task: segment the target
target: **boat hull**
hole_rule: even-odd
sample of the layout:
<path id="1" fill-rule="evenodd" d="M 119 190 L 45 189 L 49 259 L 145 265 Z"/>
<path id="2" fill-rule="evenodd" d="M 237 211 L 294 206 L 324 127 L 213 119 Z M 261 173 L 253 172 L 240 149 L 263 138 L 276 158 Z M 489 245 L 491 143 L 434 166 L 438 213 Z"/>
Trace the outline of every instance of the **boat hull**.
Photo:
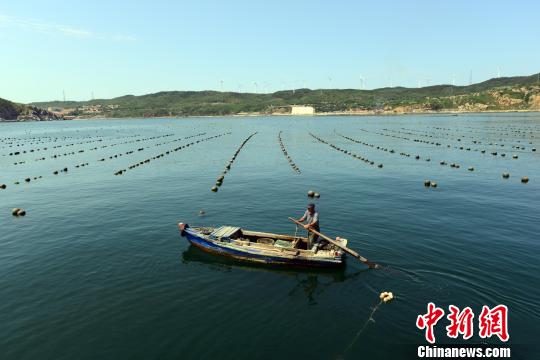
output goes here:
<path id="1" fill-rule="evenodd" d="M 333 258 L 315 259 L 303 257 L 285 257 L 266 254 L 262 251 L 255 253 L 252 251 L 244 251 L 240 249 L 222 245 L 217 242 L 208 240 L 196 232 L 187 228 L 184 234 L 189 242 L 194 246 L 206 252 L 235 259 L 239 261 L 263 264 L 277 266 L 304 267 L 334 268 L 343 266 L 344 260 L 342 256 Z"/>

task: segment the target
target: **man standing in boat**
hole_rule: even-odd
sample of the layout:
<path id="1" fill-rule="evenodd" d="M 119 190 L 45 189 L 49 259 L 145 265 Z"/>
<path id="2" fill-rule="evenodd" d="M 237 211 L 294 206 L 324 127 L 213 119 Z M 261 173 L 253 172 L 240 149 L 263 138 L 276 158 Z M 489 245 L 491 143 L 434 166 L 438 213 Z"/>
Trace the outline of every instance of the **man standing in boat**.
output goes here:
<path id="1" fill-rule="evenodd" d="M 319 236 L 313 233 L 308 230 L 309 229 L 320 231 L 319 222 L 319 213 L 315 209 L 315 204 L 309 203 L 307 209 L 304 214 L 298 221 L 301 222 L 307 221 L 303 226 L 308 232 L 308 242 L 307 247 L 308 249 L 312 248 L 316 253 L 320 244 L 318 240 Z"/>

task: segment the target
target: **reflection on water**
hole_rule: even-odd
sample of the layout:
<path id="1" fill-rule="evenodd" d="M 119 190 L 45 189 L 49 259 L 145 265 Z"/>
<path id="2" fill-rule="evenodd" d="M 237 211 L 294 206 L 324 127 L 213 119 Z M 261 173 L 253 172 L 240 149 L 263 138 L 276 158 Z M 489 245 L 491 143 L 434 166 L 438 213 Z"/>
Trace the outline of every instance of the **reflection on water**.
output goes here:
<path id="1" fill-rule="evenodd" d="M 264 272 L 286 277 L 290 279 L 294 279 L 296 284 L 288 293 L 290 297 L 299 294 L 304 294 L 307 300 L 309 305 L 317 305 L 316 297 L 320 295 L 333 285 L 338 283 L 342 283 L 354 279 L 370 270 L 364 269 L 350 273 L 346 273 L 346 267 L 336 268 L 305 268 L 299 267 L 293 268 L 286 266 L 270 266 L 262 264 L 238 261 L 229 258 L 207 253 L 194 246 L 190 245 L 181 255 L 183 263 L 189 265 L 200 265 L 214 271 L 223 272 L 229 272 L 235 269 L 247 272 Z"/>

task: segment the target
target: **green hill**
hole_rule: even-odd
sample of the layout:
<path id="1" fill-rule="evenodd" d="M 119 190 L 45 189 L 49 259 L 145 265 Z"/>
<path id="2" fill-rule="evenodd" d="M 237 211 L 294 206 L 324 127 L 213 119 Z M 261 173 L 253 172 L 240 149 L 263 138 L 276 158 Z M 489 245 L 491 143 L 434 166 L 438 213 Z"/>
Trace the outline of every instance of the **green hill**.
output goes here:
<path id="1" fill-rule="evenodd" d="M 44 108 L 50 107 L 68 110 L 67 115 L 87 117 L 93 116 L 124 117 L 181 116 L 212 115 L 227 115 L 245 113 L 267 113 L 286 112 L 291 105 L 309 105 L 314 107 L 318 113 L 333 112 L 378 111 L 394 111 L 398 112 L 451 110 L 466 111 L 501 110 L 527 110 L 536 109 L 540 101 L 540 73 L 528 76 L 496 78 L 468 86 L 438 85 L 419 88 L 392 87 L 369 90 L 341 89 L 321 89 L 317 90 L 303 89 L 280 91 L 268 94 L 204 91 L 173 91 L 137 96 L 129 95 L 116 98 L 77 102 L 71 101 L 67 102 L 57 101 L 33 103 L 32 105 Z"/>
<path id="2" fill-rule="evenodd" d="M 61 118 L 57 115 L 42 109 L 36 106 L 13 103 L 13 102 L 0 98 L 0 121 L 6 120 L 13 121 L 17 120 L 20 121 L 29 121 L 36 120 L 34 121 L 55 120 Z"/>

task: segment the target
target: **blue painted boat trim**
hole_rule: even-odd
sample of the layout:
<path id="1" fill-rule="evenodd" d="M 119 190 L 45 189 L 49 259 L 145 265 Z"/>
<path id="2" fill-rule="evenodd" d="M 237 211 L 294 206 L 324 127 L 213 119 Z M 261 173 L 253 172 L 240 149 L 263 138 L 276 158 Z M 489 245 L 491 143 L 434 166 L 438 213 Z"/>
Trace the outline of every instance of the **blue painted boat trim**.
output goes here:
<path id="1" fill-rule="evenodd" d="M 261 254 L 256 254 L 252 252 L 245 252 L 240 250 L 232 249 L 228 247 L 221 246 L 217 243 L 207 240 L 195 230 L 188 228 L 185 231 L 185 235 L 190 243 L 204 251 L 212 253 L 237 259 L 243 261 L 263 263 L 274 265 L 302 266 L 315 267 L 338 267 L 344 265 L 343 258 L 310 260 L 301 258 L 295 259 L 291 259 Z"/>

